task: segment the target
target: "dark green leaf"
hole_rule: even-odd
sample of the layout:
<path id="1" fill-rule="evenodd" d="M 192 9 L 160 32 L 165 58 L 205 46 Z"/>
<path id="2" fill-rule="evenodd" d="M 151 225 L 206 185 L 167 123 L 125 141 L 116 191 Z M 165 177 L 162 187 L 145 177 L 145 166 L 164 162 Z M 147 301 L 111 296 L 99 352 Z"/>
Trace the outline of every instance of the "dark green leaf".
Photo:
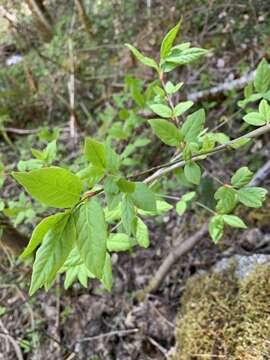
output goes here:
<path id="1" fill-rule="evenodd" d="M 156 203 L 155 194 L 148 188 L 146 184 L 137 181 L 135 191 L 132 195 L 132 199 L 133 199 L 135 205 L 139 208 L 146 211 L 156 211 Z"/>

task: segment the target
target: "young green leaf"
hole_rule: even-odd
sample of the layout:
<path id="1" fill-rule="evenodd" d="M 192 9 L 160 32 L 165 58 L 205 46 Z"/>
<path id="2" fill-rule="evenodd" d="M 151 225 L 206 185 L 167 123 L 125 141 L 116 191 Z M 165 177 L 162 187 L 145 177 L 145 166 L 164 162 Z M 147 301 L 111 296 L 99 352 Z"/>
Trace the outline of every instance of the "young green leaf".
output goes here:
<path id="1" fill-rule="evenodd" d="M 186 141 L 189 142 L 196 141 L 198 136 L 202 130 L 204 126 L 205 120 L 205 113 L 204 109 L 201 109 L 197 111 L 188 116 L 186 121 L 184 123 L 181 130 Z"/>
<path id="2" fill-rule="evenodd" d="M 232 211 L 235 207 L 237 202 L 237 192 L 233 189 L 229 187 L 223 186 L 218 189 L 214 195 L 215 200 L 219 200 L 216 207 L 216 210 L 221 213 L 228 213 Z"/>
<path id="3" fill-rule="evenodd" d="M 192 192 L 189 192 L 182 196 L 181 199 L 182 200 L 186 202 L 188 202 L 194 199 L 196 195 L 196 192 L 194 191 L 190 191 Z"/>
<path id="4" fill-rule="evenodd" d="M 115 252 L 126 251 L 131 249 L 131 242 L 128 235 L 124 233 L 119 233 L 115 234 L 110 234 L 110 235 L 107 241 L 107 248 L 109 252 Z"/>
<path id="5" fill-rule="evenodd" d="M 76 241 L 81 257 L 89 271 L 98 278 L 101 279 L 102 277 L 106 254 L 107 226 L 105 220 L 103 209 L 97 200 L 92 197 L 78 208 L 74 215 L 77 233 L 77 237 Z"/>
<path id="6" fill-rule="evenodd" d="M 136 239 L 138 243 L 141 247 L 148 248 L 150 244 L 149 238 L 149 234 L 148 229 L 145 223 L 139 218 L 138 217 L 136 232 Z"/>
<path id="7" fill-rule="evenodd" d="M 30 289 L 30 295 L 33 295 L 40 287 L 46 283 L 51 283 L 55 277 L 57 272 L 65 262 L 74 244 L 76 236 L 76 231 L 73 218 L 70 213 L 66 213 L 61 220 L 54 224 L 47 233 L 39 249 L 38 249 L 33 267 L 33 271 Z"/>
<path id="8" fill-rule="evenodd" d="M 175 125 L 166 120 L 162 119 L 153 119 L 148 121 L 154 132 L 161 140 L 161 141 L 167 145 L 177 147 L 180 145 L 182 138 L 180 131 Z"/>
<path id="9" fill-rule="evenodd" d="M 223 234 L 224 226 L 224 221 L 222 215 L 215 215 L 210 219 L 208 227 L 209 233 L 214 243 L 218 243 L 218 242 L 221 238 Z"/>
<path id="10" fill-rule="evenodd" d="M 191 101 L 184 101 L 186 102 L 182 102 L 175 106 L 174 110 L 174 114 L 175 116 L 179 116 L 181 115 L 193 106 L 193 102 Z"/>
<path id="11" fill-rule="evenodd" d="M 258 93 L 263 93 L 269 90 L 270 86 L 270 71 L 269 66 L 266 60 L 264 59 L 262 59 L 257 68 L 255 77 L 254 84 L 255 88 Z"/>
<path id="12" fill-rule="evenodd" d="M 168 55 L 173 45 L 175 39 L 179 31 L 181 23 L 181 21 L 179 21 L 178 24 L 169 31 L 164 38 L 161 45 L 160 54 L 160 58 L 163 59 Z"/>
<path id="13" fill-rule="evenodd" d="M 51 227 L 61 220 L 62 220 L 62 218 L 66 216 L 66 213 L 59 213 L 52 215 L 45 218 L 36 226 L 33 232 L 29 242 L 27 246 L 21 255 L 21 258 L 25 258 L 29 256 L 37 247 L 42 241 L 45 236 Z"/>
<path id="14" fill-rule="evenodd" d="M 172 82 L 168 81 L 165 86 L 165 90 L 168 95 L 172 94 L 176 92 L 183 86 L 183 82 L 181 82 L 176 85 L 175 86 Z"/>
<path id="15" fill-rule="evenodd" d="M 87 159 L 96 167 L 101 168 L 106 168 L 107 164 L 106 158 L 105 147 L 103 144 L 90 138 L 86 138 L 85 143 L 84 151 Z"/>
<path id="16" fill-rule="evenodd" d="M 222 216 L 225 223 L 234 228 L 240 228 L 244 229 L 247 228 L 247 227 L 243 221 L 242 220 L 242 219 L 237 216 L 233 215 L 224 215 Z"/>
<path id="17" fill-rule="evenodd" d="M 157 63 L 151 58 L 145 56 L 140 52 L 133 46 L 129 44 L 125 44 L 130 50 L 137 59 L 142 63 L 147 66 L 154 68 L 158 71 L 159 69 Z"/>
<path id="18" fill-rule="evenodd" d="M 155 195 L 147 186 L 147 185 L 141 182 L 137 182 L 136 185 L 135 192 L 131 195 L 135 205 L 139 208 L 146 211 L 156 211 L 156 202 Z"/>
<path id="19" fill-rule="evenodd" d="M 187 163 L 184 168 L 184 173 L 187 180 L 193 184 L 198 185 L 200 184 L 201 175 L 201 171 L 200 167 L 197 163 L 193 162 L 189 162 L 191 163 Z"/>
<path id="20" fill-rule="evenodd" d="M 265 121 L 265 123 L 270 121 L 270 107 L 268 103 L 264 98 L 263 101 L 262 99 L 259 105 L 259 113 L 261 114 Z"/>
<path id="21" fill-rule="evenodd" d="M 177 202 L 176 205 L 176 211 L 179 216 L 183 215 L 187 208 L 187 202 L 182 200 L 181 200 Z"/>
<path id="22" fill-rule="evenodd" d="M 154 104 L 150 106 L 151 110 L 159 116 L 161 117 L 168 118 L 172 117 L 172 112 L 171 108 L 166 105 L 162 104 Z"/>
<path id="23" fill-rule="evenodd" d="M 128 235 L 134 234 L 135 232 L 136 218 L 136 214 L 134 205 L 130 194 L 125 194 L 123 197 L 121 204 L 121 217 L 123 225 L 124 228 Z"/>
<path id="24" fill-rule="evenodd" d="M 79 178 L 68 170 L 58 167 L 52 167 L 48 168 L 44 168 L 27 172 L 13 172 L 12 175 L 25 189 L 30 195 L 40 202 L 45 204 L 45 205 L 57 208 L 69 208 L 74 206 L 79 200 L 83 185 Z"/>
<path id="25" fill-rule="evenodd" d="M 246 187 L 239 189 L 237 193 L 238 197 L 238 200 L 247 207 L 258 208 L 262 206 L 262 203 L 265 199 L 267 192 L 268 191 L 263 188 L 257 187 Z"/>
<path id="26" fill-rule="evenodd" d="M 231 181 L 232 185 L 237 188 L 240 188 L 248 184 L 251 180 L 253 176 L 253 172 L 252 172 L 247 168 L 249 167 L 241 167 L 241 168 L 237 170 L 235 174 L 232 176 Z"/>
<path id="27" fill-rule="evenodd" d="M 265 124 L 266 122 L 266 121 L 263 116 L 263 115 L 258 112 L 251 112 L 249 113 L 243 117 L 243 120 L 247 123 L 254 126 L 261 126 Z"/>

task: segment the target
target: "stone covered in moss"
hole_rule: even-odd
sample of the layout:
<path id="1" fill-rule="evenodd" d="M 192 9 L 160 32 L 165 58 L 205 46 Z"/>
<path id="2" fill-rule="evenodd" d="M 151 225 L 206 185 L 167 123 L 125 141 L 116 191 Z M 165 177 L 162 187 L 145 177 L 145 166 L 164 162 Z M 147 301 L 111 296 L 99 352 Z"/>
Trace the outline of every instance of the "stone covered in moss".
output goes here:
<path id="1" fill-rule="evenodd" d="M 232 264 L 229 269 L 205 275 L 189 280 L 182 302 L 177 321 L 176 334 L 176 350 L 170 360 L 190 360 L 213 359 L 238 360 L 263 360 L 270 359 L 270 268 L 269 264 L 257 265 L 253 271 L 244 279 L 240 279 L 236 274 L 236 265 Z"/>

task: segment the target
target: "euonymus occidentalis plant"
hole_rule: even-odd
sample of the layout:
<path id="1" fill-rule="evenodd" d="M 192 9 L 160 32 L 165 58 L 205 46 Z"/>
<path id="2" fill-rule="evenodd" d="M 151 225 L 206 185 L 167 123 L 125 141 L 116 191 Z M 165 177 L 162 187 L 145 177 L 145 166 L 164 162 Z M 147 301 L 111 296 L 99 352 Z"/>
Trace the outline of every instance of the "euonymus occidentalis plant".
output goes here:
<path id="1" fill-rule="evenodd" d="M 245 122 L 259 128 L 233 140 L 223 133 L 210 131 L 205 128 L 205 110 L 192 111 L 193 102 L 187 100 L 174 105 L 174 96 L 183 86 L 182 82 L 175 84 L 168 80 L 168 74 L 176 68 L 193 62 L 207 53 L 205 49 L 191 47 L 190 43 L 173 45 L 181 24 L 177 24 L 165 37 L 161 46 L 159 64 L 153 59 L 145 56 L 131 45 L 127 45 L 135 57 L 145 65 L 154 69 L 159 81 L 154 87 L 155 96 L 148 105 L 154 115 L 148 123 L 156 136 L 165 144 L 175 149 L 173 158 L 166 163 L 131 177 L 125 176 L 121 162 L 121 154 L 117 154 L 108 140 L 103 143 L 91 138 L 85 140 L 84 153 L 90 165 L 76 174 L 64 168 L 48 166 L 26 172 L 16 172 L 12 175 L 34 199 L 48 206 L 59 209 L 56 213 L 42 220 L 35 228 L 29 243 L 21 257 L 27 257 L 37 248 L 33 269 L 30 294 L 34 293 L 43 286 L 47 289 L 51 287 L 58 273 L 66 272 L 65 285 L 67 289 L 77 278 L 85 287 L 89 278 L 98 278 L 109 291 L 112 285 L 112 277 L 111 252 L 127 251 L 136 245 L 149 247 L 149 236 L 147 227 L 143 219 L 148 216 L 158 215 L 170 209 L 171 205 L 161 200 L 151 187 L 160 177 L 178 168 L 183 168 L 185 178 L 195 189 L 185 195 L 176 203 L 176 211 L 180 216 L 196 197 L 196 186 L 200 184 L 202 171 L 200 163 L 209 156 L 226 149 L 236 149 L 256 137 L 270 130 L 270 106 L 266 100 L 270 100 L 270 72 L 267 62 L 263 59 L 258 67 L 254 83 L 245 87 L 245 99 L 238 104 L 244 108 L 251 102 L 260 101 L 258 111 L 248 110 L 243 118 Z M 239 203 L 249 207 L 260 207 L 266 195 L 266 189 L 248 186 L 253 175 L 247 167 L 242 167 L 232 176 L 229 184 L 222 184 L 215 193 L 216 205 L 215 209 L 206 208 L 210 211 L 209 232 L 214 242 L 218 242 L 222 236 L 225 225 L 237 228 L 246 228 L 244 221 L 232 213 Z M 144 177 L 143 181 L 137 180 Z"/>

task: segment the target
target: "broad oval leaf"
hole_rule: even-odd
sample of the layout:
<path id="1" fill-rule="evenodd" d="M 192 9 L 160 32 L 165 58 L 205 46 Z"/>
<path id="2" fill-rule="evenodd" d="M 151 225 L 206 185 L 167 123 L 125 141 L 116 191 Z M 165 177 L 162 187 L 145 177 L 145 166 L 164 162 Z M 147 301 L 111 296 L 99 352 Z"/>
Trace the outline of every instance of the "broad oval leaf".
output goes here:
<path id="1" fill-rule="evenodd" d="M 175 116 L 179 116 L 181 115 L 193 106 L 193 102 L 191 101 L 184 101 L 186 102 L 182 102 L 175 106 L 174 110 L 174 114 Z"/>
<path id="2" fill-rule="evenodd" d="M 205 113 L 204 109 L 201 109 L 197 111 L 188 116 L 187 119 L 183 125 L 181 130 L 186 141 L 189 142 L 196 141 L 197 138 L 200 133 L 203 129 L 205 121 Z"/>
<path id="3" fill-rule="evenodd" d="M 182 136 L 179 129 L 173 124 L 166 120 L 162 119 L 153 119 L 148 121 L 150 125 L 155 133 L 161 140 L 161 141 L 167 145 L 172 146 L 178 147 L 180 145 L 182 138 Z"/>
<path id="4" fill-rule="evenodd" d="M 241 167 L 241 168 L 237 170 L 235 174 L 232 176 L 231 181 L 232 185 L 237 188 L 240 188 L 246 185 L 250 182 L 253 177 L 253 172 L 252 172 L 247 168 L 249 167 Z"/>
<path id="5" fill-rule="evenodd" d="M 172 117 L 172 113 L 173 115 L 171 108 L 166 105 L 162 104 L 154 104 L 150 106 L 151 110 L 159 116 L 161 117 L 168 118 Z"/>
<path id="6" fill-rule="evenodd" d="M 72 208 L 79 200 L 83 185 L 79 177 L 67 170 L 59 167 L 49 167 L 27 172 L 13 172 L 12 175 L 25 189 L 31 196 L 40 202 L 45 204 L 45 205 L 57 208 Z"/>
<path id="7" fill-rule="evenodd" d="M 243 120 L 247 123 L 254 126 L 261 126 L 265 124 L 266 122 L 266 121 L 263 115 L 258 112 L 251 112 L 249 113 L 243 117 Z"/>
<path id="8" fill-rule="evenodd" d="M 102 168 L 106 168 L 107 163 L 106 158 L 105 146 L 101 143 L 97 141 L 90 138 L 86 138 L 85 143 L 84 150 L 86 157 L 95 167 Z"/>
<path id="9" fill-rule="evenodd" d="M 240 228 L 244 229 L 248 227 L 246 225 L 242 220 L 242 219 L 237 216 L 233 215 L 223 215 L 223 219 L 225 223 L 234 228 Z"/>
<path id="10" fill-rule="evenodd" d="M 239 189 L 237 193 L 238 197 L 238 200 L 243 204 L 248 207 L 257 208 L 262 206 L 262 203 L 265 199 L 267 192 L 268 191 L 263 188 L 259 187 L 246 187 Z"/>
<path id="11" fill-rule="evenodd" d="M 190 162 L 192 163 L 187 163 L 184 168 L 184 173 L 187 180 L 193 184 L 198 185 L 200 184 L 201 174 L 201 170 L 200 166 L 196 163 L 194 162 Z"/>

